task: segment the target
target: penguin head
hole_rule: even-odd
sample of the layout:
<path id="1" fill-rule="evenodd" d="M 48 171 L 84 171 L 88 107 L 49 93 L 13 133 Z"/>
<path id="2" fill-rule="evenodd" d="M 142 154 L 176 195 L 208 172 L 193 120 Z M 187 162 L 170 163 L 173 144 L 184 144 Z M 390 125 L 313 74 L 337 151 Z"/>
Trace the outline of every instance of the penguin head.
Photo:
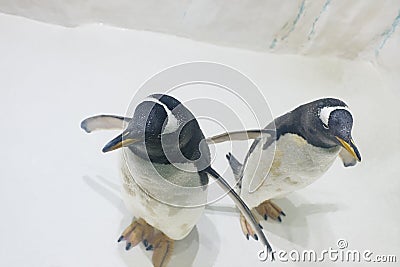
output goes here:
<path id="1" fill-rule="evenodd" d="M 316 121 L 318 134 L 321 140 L 327 144 L 335 144 L 341 146 L 349 152 L 357 161 L 361 161 L 361 156 L 358 149 L 355 144 L 351 135 L 353 124 L 353 117 L 350 111 L 345 103 L 337 99 L 331 99 L 323 99 L 318 106 L 316 114 L 317 114 L 318 118 Z"/>
<path id="2" fill-rule="evenodd" d="M 126 128 L 121 134 L 106 144 L 102 151 L 107 152 L 123 147 L 129 147 L 130 150 L 143 158 L 150 158 L 151 161 L 157 161 L 165 163 L 172 161 L 183 162 L 188 158 L 192 159 L 200 156 L 199 150 L 200 142 L 204 140 L 204 136 L 193 114 L 181 103 L 176 99 L 168 95 L 162 94 L 153 94 L 143 100 L 136 108 L 133 116 Z"/>

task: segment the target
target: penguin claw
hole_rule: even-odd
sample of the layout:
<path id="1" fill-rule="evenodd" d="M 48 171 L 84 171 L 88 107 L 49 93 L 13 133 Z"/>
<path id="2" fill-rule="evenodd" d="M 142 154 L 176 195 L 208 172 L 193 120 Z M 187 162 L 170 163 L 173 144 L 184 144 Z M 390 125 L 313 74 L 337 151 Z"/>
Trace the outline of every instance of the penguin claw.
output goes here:
<path id="1" fill-rule="evenodd" d="M 150 225 L 142 219 L 137 219 L 132 222 L 123 232 L 121 236 L 119 237 L 118 242 L 126 240 L 125 250 L 129 250 L 137 245 L 142 241 L 147 251 L 153 250 L 153 256 L 152 258 L 153 266 L 158 267 L 164 267 L 170 259 L 173 249 L 174 241 L 161 232 L 156 229 Z"/>
<path id="2" fill-rule="evenodd" d="M 263 216 L 266 221 L 268 217 L 269 217 L 280 222 L 282 222 L 282 219 L 280 215 L 285 216 L 287 215 L 282 211 L 282 209 L 281 208 L 271 201 L 269 200 L 267 200 L 265 201 L 255 208 L 258 213 Z"/>
<path id="3" fill-rule="evenodd" d="M 251 239 L 250 238 L 250 236 L 256 240 L 258 240 L 258 237 L 255 232 L 242 214 L 240 216 L 240 222 L 242 230 L 247 240 Z M 259 223 L 260 227 L 261 229 L 262 227 Z"/>
<path id="4" fill-rule="evenodd" d="M 158 267 L 165 266 L 168 262 L 172 254 L 174 246 L 174 240 L 171 239 L 161 232 L 157 232 L 159 233 L 155 234 L 150 238 L 149 243 L 152 243 L 149 246 L 151 250 L 154 250 L 152 258 L 153 266 Z"/>
<path id="5" fill-rule="evenodd" d="M 154 228 L 148 224 L 142 219 L 139 219 L 135 220 L 127 227 L 119 238 L 118 241 L 119 242 L 126 240 L 126 245 L 125 249 L 128 250 L 132 247 L 134 247 L 142 241 L 145 243 L 149 237 L 153 234 L 154 230 Z"/>

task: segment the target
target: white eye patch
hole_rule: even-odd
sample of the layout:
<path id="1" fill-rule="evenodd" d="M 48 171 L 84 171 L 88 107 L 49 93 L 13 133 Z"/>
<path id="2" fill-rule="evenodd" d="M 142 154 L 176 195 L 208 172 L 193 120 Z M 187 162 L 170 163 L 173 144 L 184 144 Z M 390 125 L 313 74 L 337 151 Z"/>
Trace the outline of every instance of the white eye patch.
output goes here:
<path id="1" fill-rule="evenodd" d="M 143 101 L 147 101 L 156 103 L 162 106 L 167 114 L 167 119 L 168 117 L 167 123 L 164 128 L 164 130 L 162 133 L 162 134 L 166 134 L 175 132 L 179 127 L 179 123 L 176 117 L 175 116 L 167 106 L 158 99 L 152 97 L 148 97 L 143 100 Z"/>
<path id="2" fill-rule="evenodd" d="M 330 115 L 333 111 L 341 109 L 346 110 L 351 114 L 350 110 L 347 107 L 343 106 L 336 106 L 332 107 L 325 107 L 320 110 L 320 112 L 319 117 L 323 124 L 325 128 L 328 128 Z"/>

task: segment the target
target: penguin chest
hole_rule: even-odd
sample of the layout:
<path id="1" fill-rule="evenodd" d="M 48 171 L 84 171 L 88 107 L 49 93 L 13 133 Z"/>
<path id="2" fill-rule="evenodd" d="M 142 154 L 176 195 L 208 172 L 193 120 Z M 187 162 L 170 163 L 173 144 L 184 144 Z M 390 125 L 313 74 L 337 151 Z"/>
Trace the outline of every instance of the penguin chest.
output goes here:
<path id="1" fill-rule="evenodd" d="M 327 171 L 337 157 L 341 147 L 325 148 L 315 147 L 298 135 L 289 133 L 282 136 L 275 143 L 264 150 L 262 147 L 265 142 L 261 141 L 253 158 L 249 156 L 248 165 L 253 165 L 249 168 L 245 168 L 243 179 L 244 184 L 249 178 L 259 182 L 253 185 L 249 184 L 242 188 L 242 190 L 247 188 L 258 188 L 254 191 L 243 192 L 246 196 L 245 199 L 249 201 L 253 207 L 268 199 L 281 197 L 289 193 L 302 188 L 312 183 Z M 257 157 L 260 159 L 258 164 L 252 163 L 257 161 Z"/>
<path id="2" fill-rule="evenodd" d="M 314 146 L 310 144 L 303 138 L 295 134 L 284 134 L 276 143 L 275 156 L 271 167 L 269 176 L 271 180 L 275 180 L 283 176 L 288 177 L 292 176 L 297 177 L 297 182 L 301 184 L 308 184 L 313 181 L 314 178 L 318 178 L 327 171 L 337 157 L 340 150 L 339 146 L 331 148 L 323 148 Z"/>
<path id="3" fill-rule="evenodd" d="M 183 238 L 188 235 L 199 219 L 204 209 L 204 205 L 207 199 L 207 190 L 201 187 L 200 177 L 195 167 L 188 164 L 170 165 L 172 164 L 156 164 L 145 160 L 135 155 L 129 150 L 124 150 L 121 165 L 121 169 L 123 181 L 123 198 L 127 207 L 135 217 L 144 219 L 148 223 L 174 240 L 178 240 Z"/>

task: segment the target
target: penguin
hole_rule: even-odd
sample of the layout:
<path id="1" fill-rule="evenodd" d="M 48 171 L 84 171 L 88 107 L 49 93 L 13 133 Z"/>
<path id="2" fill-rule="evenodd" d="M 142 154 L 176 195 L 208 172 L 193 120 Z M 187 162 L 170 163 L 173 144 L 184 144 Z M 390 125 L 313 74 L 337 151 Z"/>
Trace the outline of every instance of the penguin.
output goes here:
<path id="1" fill-rule="evenodd" d="M 294 191 L 301 189 L 314 182 L 328 170 L 338 156 L 346 167 L 352 166 L 361 161 L 361 155 L 352 137 L 353 117 L 351 111 L 343 101 L 333 98 L 323 98 L 304 104 L 277 118 L 265 127 L 264 131 L 251 136 L 241 131 L 219 135 L 209 138 L 216 143 L 224 142 L 228 140 L 236 140 L 255 139 L 248 151 L 242 164 L 230 153 L 226 156 L 233 173 L 239 184 L 239 194 L 252 210 L 262 216 L 265 220 L 269 217 L 282 222 L 281 216 L 287 216 L 279 206 L 271 201 L 275 198 L 280 198 Z M 242 215 L 240 221 L 243 232 L 248 238 L 254 232 Z"/>
<path id="2" fill-rule="evenodd" d="M 251 226 L 255 229 L 253 238 L 260 239 L 264 247 L 271 251 L 271 247 L 255 218 L 245 203 L 223 178 L 210 165 L 211 160 L 209 148 L 203 133 L 194 115 L 179 101 L 173 97 L 165 94 L 153 94 L 144 99 L 136 108 L 132 118 L 110 115 L 100 115 L 88 118 L 81 122 L 81 126 L 87 133 L 103 129 L 123 129 L 123 132 L 105 145 L 102 151 L 106 153 L 117 149 L 122 148 L 120 168 L 123 182 L 123 200 L 128 209 L 134 217 L 133 221 L 122 233 L 117 242 L 126 241 L 126 251 L 142 242 L 148 250 L 153 250 L 152 262 L 155 267 L 165 266 L 168 262 L 173 251 L 174 241 L 183 239 L 190 233 L 202 214 L 207 200 L 207 187 L 210 177 L 214 178 L 217 182 L 233 200 Z"/>

